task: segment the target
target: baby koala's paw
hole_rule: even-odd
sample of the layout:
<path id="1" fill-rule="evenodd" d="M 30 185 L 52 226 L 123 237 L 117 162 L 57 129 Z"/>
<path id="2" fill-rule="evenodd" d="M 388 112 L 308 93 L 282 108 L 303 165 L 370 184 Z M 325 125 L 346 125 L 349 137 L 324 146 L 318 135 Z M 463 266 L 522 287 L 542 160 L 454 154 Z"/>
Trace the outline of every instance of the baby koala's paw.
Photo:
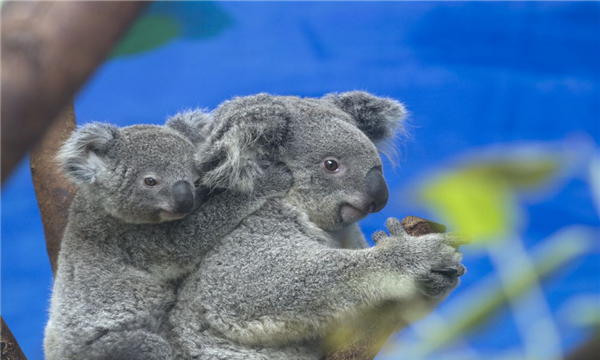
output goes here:
<path id="1" fill-rule="evenodd" d="M 383 251 L 388 252 L 388 256 L 384 257 L 385 261 L 393 263 L 394 267 L 403 273 L 413 275 L 422 293 L 431 298 L 437 298 L 445 295 L 457 286 L 459 277 L 467 271 L 461 263 L 462 255 L 458 250 L 458 246 L 468 242 L 455 234 L 433 233 L 420 236 L 412 236 L 408 234 L 397 219 L 391 217 L 386 223 L 390 236 L 381 231 L 374 234 L 373 238 L 376 243 Z"/>

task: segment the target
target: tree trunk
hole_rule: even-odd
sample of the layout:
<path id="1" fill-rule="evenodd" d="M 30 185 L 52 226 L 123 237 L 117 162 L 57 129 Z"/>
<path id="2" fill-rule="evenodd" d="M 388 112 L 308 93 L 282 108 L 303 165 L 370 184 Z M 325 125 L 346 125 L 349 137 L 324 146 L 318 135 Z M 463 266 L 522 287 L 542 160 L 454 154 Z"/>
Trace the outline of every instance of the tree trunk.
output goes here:
<path id="1" fill-rule="evenodd" d="M 73 104 L 71 102 L 59 115 L 41 141 L 31 150 L 30 159 L 31 173 L 45 234 L 46 246 L 53 273 L 56 274 L 56 263 L 61 240 L 68 220 L 68 210 L 77 188 L 68 180 L 57 165 L 56 156 L 63 142 L 67 140 L 75 128 L 76 123 Z"/>
<path id="2" fill-rule="evenodd" d="M 113 46 L 145 6 L 144 2 L 83 1 L 79 2 L 35 2 L 11 1 L 3 4 L 1 14 L 1 116 L 2 122 L 1 145 L 1 178 L 2 184 L 23 156 L 43 135 L 53 120 L 75 95 L 77 91 L 109 53 Z"/>
<path id="3" fill-rule="evenodd" d="M 0 315 L 1 324 L 1 328 L 0 332 L 1 336 L 1 340 L 0 344 L 1 354 L 0 358 L 3 360 L 27 360 L 20 347 L 18 343 L 2 317 Z"/>
<path id="4" fill-rule="evenodd" d="M 56 176 L 53 158 L 60 141 L 70 134 L 74 126 L 72 105 L 59 115 L 87 79 L 106 57 L 116 42 L 125 32 L 139 13 L 148 4 L 143 2 L 19 2 L 4 2 L 0 13 L 1 81 L 1 183 L 3 184 L 23 156 L 42 138 L 54 119 L 58 117 L 60 122 L 32 154 L 32 170 L 39 203 L 41 209 L 49 256 L 54 270 L 60 242 L 66 223 L 68 209 L 74 188 L 66 182 L 61 182 Z M 9 360 L 27 360 L 7 325 L 2 317 L 1 326 L 1 358 Z"/>

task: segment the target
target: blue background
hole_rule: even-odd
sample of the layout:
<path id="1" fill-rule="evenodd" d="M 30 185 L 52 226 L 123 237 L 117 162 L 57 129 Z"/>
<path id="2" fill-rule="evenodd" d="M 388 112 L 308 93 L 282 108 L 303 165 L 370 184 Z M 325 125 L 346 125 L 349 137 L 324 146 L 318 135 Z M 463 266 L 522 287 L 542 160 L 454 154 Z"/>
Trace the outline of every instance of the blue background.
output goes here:
<path id="1" fill-rule="evenodd" d="M 402 100 L 411 112 L 412 139 L 401 146 L 400 167 L 393 168 L 386 163 L 386 174 L 393 194 L 388 208 L 362 222 L 367 235 L 380 228 L 387 216 L 431 215 L 402 195 L 407 187 L 426 173 L 490 144 L 575 139 L 598 146 L 600 138 L 600 3 L 514 2 L 488 3 L 380 2 L 201 3 L 153 4 L 147 14 L 170 17 L 178 22 L 180 35 L 146 52 L 113 58 L 101 66 L 75 99 L 78 122 L 106 121 L 122 125 L 163 122 L 167 116 L 188 108 L 211 108 L 234 96 L 266 92 L 285 95 L 320 96 L 326 93 L 358 89 Z M 26 160 L 2 189 L 2 314 L 30 360 L 43 359 L 42 342 L 52 278 L 44 244 L 43 231 Z M 588 187 L 584 180 L 575 177 L 543 201 L 527 205 L 528 227 L 522 235 L 528 247 L 568 224 L 583 224 L 598 228 L 599 222 Z M 571 264 L 543 286 L 554 317 L 569 298 L 577 294 L 599 295 L 600 289 L 600 260 L 597 251 Z M 519 348 L 521 340 L 508 311 L 502 311 L 466 341 L 479 355 Z M 461 286 L 449 300 L 494 270 L 488 259 L 479 253 L 466 251 L 465 262 L 469 270 Z M 587 337 L 587 331 L 561 326 L 561 344 L 568 350 Z"/>

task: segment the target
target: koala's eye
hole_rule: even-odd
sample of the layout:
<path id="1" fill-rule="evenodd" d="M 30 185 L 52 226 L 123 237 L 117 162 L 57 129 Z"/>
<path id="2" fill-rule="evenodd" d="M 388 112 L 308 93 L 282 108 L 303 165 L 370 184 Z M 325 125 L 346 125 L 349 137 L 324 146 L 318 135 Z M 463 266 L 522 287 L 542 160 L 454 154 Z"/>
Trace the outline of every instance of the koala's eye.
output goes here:
<path id="1" fill-rule="evenodd" d="M 329 159 L 324 161 L 324 167 L 329 171 L 335 171 L 337 170 L 339 166 L 337 162 L 334 160 Z"/>
<path id="2" fill-rule="evenodd" d="M 199 188 L 200 186 L 200 179 L 199 177 L 196 181 L 195 179 L 194 186 L 195 188 Z"/>
<path id="3" fill-rule="evenodd" d="M 153 178 L 152 177 L 148 177 L 144 179 L 144 184 L 148 186 L 152 187 L 156 185 L 157 185 L 157 181 Z"/>

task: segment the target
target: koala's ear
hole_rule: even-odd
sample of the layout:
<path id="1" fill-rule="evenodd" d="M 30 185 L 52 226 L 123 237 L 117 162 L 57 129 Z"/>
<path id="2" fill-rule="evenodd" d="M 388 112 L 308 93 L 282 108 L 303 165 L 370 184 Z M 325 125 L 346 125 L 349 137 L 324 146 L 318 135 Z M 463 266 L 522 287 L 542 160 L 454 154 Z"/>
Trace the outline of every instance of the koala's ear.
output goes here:
<path id="1" fill-rule="evenodd" d="M 77 129 L 63 145 L 58 153 L 57 158 L 67 176 L 76 184 L 82 186 L 93 183 L 99 175 L 107 169 L 106 160 L 107 152 L 119 136 L 120 132 L 119 128 L 110 124 L 98 123 L 92 123 Z"/>
<path id="2" fill-rule="evenodd" d="M 368 136 L 375 144 L 391 138 L 397 133 L 405 133 L 403 122 L 408 114 L 403 104 L 393 99 L 375 96 L 365 92 L 357 91 L 350 92 L 326 94 L 322 99 L 330 102 L 352 116 L 356 122 L 356 126 Z"/>
<path id="3" fill-rule="evenodd" d="M 268 94 L 259 94 L 252 96 L 235 98 L 222 104 L 213 114 L 214 118 L 214 124 L 210 134 L 199 154 L 202 163 L 203 185 L 213 188 L 223 188 L 247 192 L 252 191 L 258 179 L 262 176 L 264 168 L 276 161 L 279 157 L 281 147 L 286 143 L 289 136 L 289 124 L 292 118 L 292 114 L 282 100 Z"/>
<path id="4" fill-rule="evenodd" d="M 207 137 L 212 120 L 211 115 L 198 109 L 197 110 L 187 111 L 179 113 L 167 120 L 166 125 L 182 134 L 187 138 L 195 145 L 202 143 Z"/>

